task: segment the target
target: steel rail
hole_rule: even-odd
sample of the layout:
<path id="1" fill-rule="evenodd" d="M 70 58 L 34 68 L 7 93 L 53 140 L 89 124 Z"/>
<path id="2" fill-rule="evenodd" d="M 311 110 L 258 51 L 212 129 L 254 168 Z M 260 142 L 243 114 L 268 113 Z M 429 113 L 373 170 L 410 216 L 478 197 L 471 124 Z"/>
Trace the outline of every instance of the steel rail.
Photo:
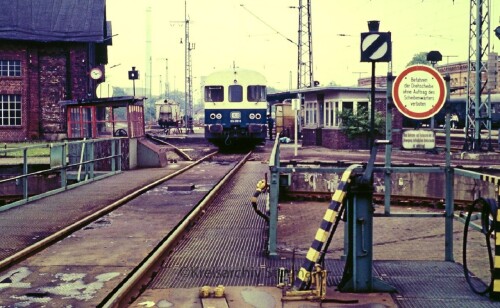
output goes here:
<path id="1" fill-rule="evenodd" d="M 118 200 L 82 219 L 56 232 L 33 244 L 0 261 L 0 270 L 3 270 L 13 265 L 18 263 L 27 257 L 47 247 L 51 244 L 60 240 L 66 237 L 73 232 L 78 230 L 108 213 L 112 211 L 143 193 L 168 180 L 188 170 L 218 153 L 218 151 L 216 151 L 207 155 L 187 166 L 175 172 L 157 180 L 137 190 Z"/>
<path id="2" fill-rule="evenodd" d="M 187 228 L 191 225 L 217 195 L 222 187 L 241 167 L 248 159 L 253 152 L 248 152 L 243 158 L 208 194 L 172 232 L 163 239 L 160 243 L 141 264 L 132 271 L 115 290 L 114 290 L 97 306 L 106 308 L 113 307 L 123 307 L 127 306 L 141 294 L 130 294 L 134 290 L 141 290 L 141 282 L 150 278 L 149 274 L 162 259 L 163 255 L 170 250 L 184 233 Z"/>
<path id="3" fill-rule="evenodd" d="M 176 153 L 181 156 L 185 159 L 189 161 L 190 161 L 194 160 L 186 153 L 180 149 L 176 146 L 166 141 L 154 136 L 147 134 L 146 136 L 152 140 L 162 143 L 169 146 L 173 148 Z"/>

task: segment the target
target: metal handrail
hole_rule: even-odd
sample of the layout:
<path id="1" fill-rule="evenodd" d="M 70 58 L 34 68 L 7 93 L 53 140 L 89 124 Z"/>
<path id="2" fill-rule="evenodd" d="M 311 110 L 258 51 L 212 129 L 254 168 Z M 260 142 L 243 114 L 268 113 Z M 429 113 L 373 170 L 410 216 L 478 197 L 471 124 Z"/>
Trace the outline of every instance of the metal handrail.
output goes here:
<path id="1" fill-rule="evenodd" d="M 444 213 L 437 215 L 433 213 L 390 213 L 390 197 L 391 187 L 389 186 L 390 182 L 385 182 L 385 188 L 389 193 L 385 200 L 389 204 L 384 213 L 375 216 L 396 217 L 445 217 L 445 223 L 445 261 L 453 261 L 453 219 L 461 220 L 454 213 L 455 207 L 454 206 L 453 184 L 455 177 L 460 176 L 491 183 L 500 189 L 500 176 L 494 176 L 476 172 L 456 167 L 450 167 L 448 161 L 445 166 L 411 167 L 385 166 L 378 166 L 374 167 L 374 171 L 378 173 L 388 174 L 405 172 L 418 173 L 439 173 L 444 174 L 448 178 L 444 184 L 446 188 L 446 204 Z M 337 173 L 342 172 L 348 167 L 323 167 L 314 169 L 309 167 L 301 166 L 286 166 L 280 167 L 279 148 L 279 143 L 275 144 L 271 155 L 269 159 L 269 167 L 271 172 L 270 193 L 270 208 L 272 213 L 277 211 L 279 188 L 279 174 L 315 172 L 318 173 Z M 271 255 L 276 254 L 276 242 L 271 242 L 276 240 L 277 232 L 276 219 L 271 218 L 270 222 L 269 249 Z"/>
<path id="2" fill-rule="evenodd" d="M 0 211 L 4 211 L 11 208 L 48 196 L 97 180 L 120 173 L 121 171 L 121 138 L 107 138 L 105 139 L 93 139 L 36 145 L 31 145 L 18 148 L 0 149 L 0 157 L 10 152 L 23 152 L 22 163 L 22 173 L 0 181 L 0 185 L 15 181 L 15 185 L 22 185 L 22 199 L 0 206 Z M 29 195 L 29 183 L 28 178 L 34 176 L 38 176 L 57 173 L 60 172 L 60 184 L 59 188 L 52 189 L 35 195 Z M 47 169 L 38 171 L 28 172 L 28 150 L 37 148 L 50 148 L 50 153 L 51 167 Z M 111 155 L 94 158 L 94 145 L 103 142 L 111 142 Z M 79 177 L 76 183 L 69 184 L 67 174 L 74 168 L 80 166 L 85 166 L 85 175 L 82 181 Z M 71 162 L 68 149 L 74 147 L 80 149 L 85 144 L 90 144 L 90 146 L 84 146 L 83 152 L 85 159 L 78 162 Z M 96 163 L 109 161 L 109 170 L 96 170 Z M 53 159 L 61 162 L 57 165 L 52 167 Z"/>

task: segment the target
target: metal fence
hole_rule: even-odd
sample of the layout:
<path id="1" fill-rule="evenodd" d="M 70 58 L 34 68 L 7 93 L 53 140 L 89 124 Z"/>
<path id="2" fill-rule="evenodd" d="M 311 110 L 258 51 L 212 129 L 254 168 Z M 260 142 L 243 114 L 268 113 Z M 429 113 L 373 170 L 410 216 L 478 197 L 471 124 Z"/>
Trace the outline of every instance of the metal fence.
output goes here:
<path id="1" fill-rule="evenodd" d="M 83 185 L 87 183 L 120 173 L 122 169 L 122 138 L 110 138 L 108 139 L 94 139 L 25 146 L 26 147 L 0 149 L 0 192 L 3 197 L 3 203 L 0 207 L 0 211 L 4 211 L 13 207 Z M 33 153 L 45 149 L 49 149 L 50 157 L 40 157 Z"/>

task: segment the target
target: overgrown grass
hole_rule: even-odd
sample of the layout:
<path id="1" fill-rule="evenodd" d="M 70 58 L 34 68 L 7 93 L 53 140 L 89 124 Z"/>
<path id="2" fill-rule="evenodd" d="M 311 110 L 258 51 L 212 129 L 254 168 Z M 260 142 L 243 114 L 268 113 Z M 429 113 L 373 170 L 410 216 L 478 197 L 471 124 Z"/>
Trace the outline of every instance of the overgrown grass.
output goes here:
<path id="1" fill-rule="evenodd" d="M 27 154 L 28 157 L 46 157 L 50 156 L 50 151 L 49 144 L 51 143 L 45 142 L 21 142 L 17 143 L 13 142 L 12 143 L 8 142 L 2 142 L 0 145 L 0 157 L 23 157 L 23 149 L 28 147 Z M 3 151 L 7 149 L 20 149 L 17 151 Z"/>

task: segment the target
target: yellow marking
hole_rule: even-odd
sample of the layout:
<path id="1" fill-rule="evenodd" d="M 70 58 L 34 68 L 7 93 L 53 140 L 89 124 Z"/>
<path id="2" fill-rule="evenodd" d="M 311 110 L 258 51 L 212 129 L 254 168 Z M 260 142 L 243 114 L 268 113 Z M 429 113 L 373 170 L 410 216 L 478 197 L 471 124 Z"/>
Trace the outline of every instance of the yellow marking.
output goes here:
<path id="1" fill-rule="evenodd" d="M 320 252 L 311 247 L 308 252 L 306 256 L 307 259 L 313 262 L 316 262 L 319 256 Z"/>
<path id="2" fill-rule="evenodd" d="M 500 292 L 500 280 L 494 280 L 493 283 L 493 292 Z"/>
<path id="3" fill-rule="evenodd" d="M 494 268 L 500 268 L 500 256 L 497 256 L 497 254 L 494 258 Z"/>
<path id="4" fill-rule="evenodd" d="M 340 191 L 338 190 L 334 193 L 334 197 L 333 195 L 332 200 L 337 202 L 342 203 L 343 200 L 346 194 L 344 191 Z"/>
<path id="5" fill-rule="evenodd" d="M 310 272 L 304 268 L 302 267 L 301 267 L 297 275 L 297 277 L 299 280 L 306 281 L 308 280 L 310 276 Z"/>
<path id="6" fill-rule="evenodd" d="M 342 190 L 338 190 L 338 188 L 334 193 L 331 199 L 333 201 L 337 201 L 341 194 L 342 194 Z"/>
<path id="7" fill-rule="evenodd" d="M 496 236 L 495 243 L 496 246 L 500 246 L 500 236 Z"/>
<path id="8" fill-rule="evenodd" d="M 337 212 L 333 210 L 329 209 L 327 209 L 323 218 L 325 220 L 329 222 L 333 223 L 337 215 Z"/>
<path id="9" fill-rule="evenodd" d="M 328 232 L 324 231 L 326 230 L 318 229 L 317 234 L 316 232 L 315 240 L 319 241 L 323 243 L 325 242 L 328 237 Z"/>
<path id="10" fill-rule="evenodd" d="M 341 182 L 347 182 L 349 179 L 351 175 L 351 171 L 347 172 L 344 172 L 341 178 Z"/>

